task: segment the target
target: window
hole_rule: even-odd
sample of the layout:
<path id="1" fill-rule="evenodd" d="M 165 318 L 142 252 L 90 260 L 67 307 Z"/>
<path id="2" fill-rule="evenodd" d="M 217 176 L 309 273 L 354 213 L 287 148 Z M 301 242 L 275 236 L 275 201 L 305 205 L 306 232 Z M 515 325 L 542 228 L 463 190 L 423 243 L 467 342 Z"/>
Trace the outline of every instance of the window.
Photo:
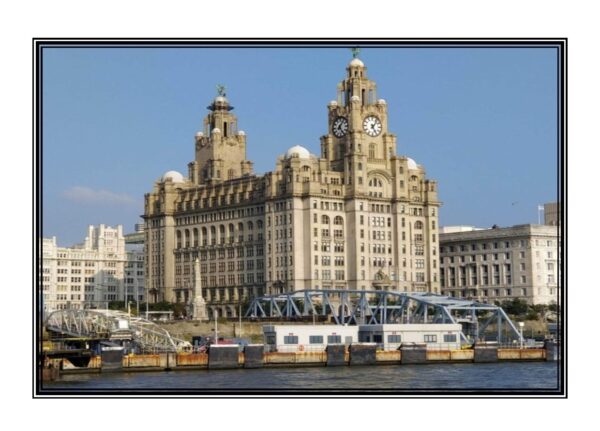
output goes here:
<path id="1" fill-rule="evenodd" d="M 312 335 L 314 336 L 309 336 L 309 343 L 312 344 L 323 344 L 323 336 L 319 335 Z"/>
<path id="2" fill-rule="evenodd" d="M 328 336 L 327 337 L 327 344 L 341 344 L 341 335 L 330 335 Z"/>
<path id="3" fill-rule="evenodd" d="M 388 335 L 387 341 L 389 342 L 387 343 L 401 343 L 401 335 Z"/>
<path id="4" fill-rule="evenodd" d="M 290 336 L 284 336 L 284 344 L 298 344 L 298 336 L 288 335 Z"/>
<path id="5" fill-rule="evenodd" d="M 445 343 L 453 343 L 457 341 L 457 337 L 456 334 L 444 334 L 443 338 Z"/>
<path id="6" fill-rule="evenodd" d="M 424 335 L 424 342 L 427 343 L 436 343 L 437 341 L 437 335 Z"/>

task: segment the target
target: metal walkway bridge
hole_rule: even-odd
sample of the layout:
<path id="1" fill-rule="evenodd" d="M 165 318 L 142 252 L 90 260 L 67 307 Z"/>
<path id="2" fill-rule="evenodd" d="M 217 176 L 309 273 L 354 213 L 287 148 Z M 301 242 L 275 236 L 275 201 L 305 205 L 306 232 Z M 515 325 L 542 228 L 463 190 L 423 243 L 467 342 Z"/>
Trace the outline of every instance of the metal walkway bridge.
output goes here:
<path id="1" fill-rule="evenodd" d="M 172 337 L 169 332 L 152 322 L 143 318 L 133 317 L 123 312 L 111 310 L 82 310 L 68 309 L 66 310 L 58 310 L 50 313 L 45 321 L 47 331 L 64 336 L 94 340 L 117 341 L 127 340 L 132 342 L 143 351 L 162 352 L 173 352 L 190 347 L 189 342 Z"/>
<path id="2" fill-rule="evenodd" d="M 377 290 L 300 290 L 298 291 L 259 297 L 252 300 L 246 313 L 246 317 L 265 318 L 287 318 L 291 319 L 312 316 L 331 316 L 336 324 L 438 323 L 459 323 L 463 325 L 462 340 L 467 343 L 481 339 L 486 335 L 486 329 L 495 325 L 495 339 L 499 342 L 506 342 L 512 333 L 514 339 L 521 341 L 522 336 L 501 307 L 493 305 L 428 293 L 420 293 L 414 292 L 406 293 Z"/>

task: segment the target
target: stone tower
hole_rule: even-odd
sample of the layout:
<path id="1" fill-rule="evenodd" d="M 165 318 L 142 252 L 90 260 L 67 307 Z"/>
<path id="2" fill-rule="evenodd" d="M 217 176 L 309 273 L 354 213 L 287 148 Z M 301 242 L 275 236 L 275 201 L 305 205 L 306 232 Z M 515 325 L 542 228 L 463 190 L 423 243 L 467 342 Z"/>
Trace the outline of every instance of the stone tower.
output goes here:
<path id="1" fill-rule="evenodd" d="M 250 175 L 252 171 L 252 162 L 246 159 L 246 137 L 244 132 L 237 129 L 237 118 L 231 111 L 235 108 L 229 104 L 225 96 L 223 87 L 219 87 L 219 94 L 207 108 L 211 111 L 204 119 L 204 131 L 196 133 L 195 140 L 195 160 L 188 165 L 190 179 L 194 184 L 215 183 Z"/>

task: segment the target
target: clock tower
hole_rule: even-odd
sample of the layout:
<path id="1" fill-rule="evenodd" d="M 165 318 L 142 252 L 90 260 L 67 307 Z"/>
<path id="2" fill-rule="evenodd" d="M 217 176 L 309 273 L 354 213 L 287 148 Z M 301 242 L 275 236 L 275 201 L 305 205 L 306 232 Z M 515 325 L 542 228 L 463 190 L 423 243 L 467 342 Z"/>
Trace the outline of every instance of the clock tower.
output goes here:
<path id="1" fill-rule="evenodd" d="M 337 100 L 328 103 L 328 134 L 321 137 L 321 157 L 329 161 L 331 170 L 340 172 L 344 172 L 344 182 L 347 186 L 347 192 L 360 192 L 366 183 L 368 163 L 372 169 L 391 169 L 391 159 L 396 153 L 396 136 L 388 132 L 387 103 L 382 99 L 376 99 L 376 83 L 367 77 L 367 69 L 363 62 L 357 57 L 357 50 L 353 50 L 354 58 L 348 65 L 346 78 L 338 84 Z"/>

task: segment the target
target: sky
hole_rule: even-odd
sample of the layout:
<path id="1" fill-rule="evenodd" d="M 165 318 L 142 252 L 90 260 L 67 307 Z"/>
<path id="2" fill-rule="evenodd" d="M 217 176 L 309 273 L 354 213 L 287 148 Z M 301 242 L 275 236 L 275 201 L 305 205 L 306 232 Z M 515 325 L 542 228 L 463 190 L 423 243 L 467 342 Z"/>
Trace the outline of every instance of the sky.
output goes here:
<path id="1" fill-rule="evenodd" d="M 336 99 L 336 89 L 352 56 L 349 47 L 275 48 L 255 47 L 237 48 L 103 48 L 81 47 L 77 48 L 45 48 L 43 55 L 42 213 L 43 237 L 56 236 L 59 245 L 68 246 L 83 241 L 88 224 L 123 225 L 125 233 L 133 232 L 135 224 L 141 222 L 144 194 L 151 191 L 155 180 L 171 169 L 187 175 L 187 165 L 194 157 L 194 134 L 203 128 L 202 123 L 219 84 L 225 85 L 228 99 L 238 118 L 238 128 L 247 135 L 247 158 L 253 161 L 257 175 L 274 169 L 276 157 L 295 145 L 301 145 L 320 155 L 319 137 L 327 133 L 327 102 Z M 438 181 L 439 197 L 443 204 L 439 214 L 439 225 L 505 226 L 538 222 L 537 205 L 557 201 L 557 53 L 553 48 L 484 48 L 364 47 L 358 56 L 366 64 L 368 77 L 377 82 L 377 97 L 387 100 L 389 131 L 397 136 L 397 154 L 410 157 L 425 168 L 427 177 Z"/>

